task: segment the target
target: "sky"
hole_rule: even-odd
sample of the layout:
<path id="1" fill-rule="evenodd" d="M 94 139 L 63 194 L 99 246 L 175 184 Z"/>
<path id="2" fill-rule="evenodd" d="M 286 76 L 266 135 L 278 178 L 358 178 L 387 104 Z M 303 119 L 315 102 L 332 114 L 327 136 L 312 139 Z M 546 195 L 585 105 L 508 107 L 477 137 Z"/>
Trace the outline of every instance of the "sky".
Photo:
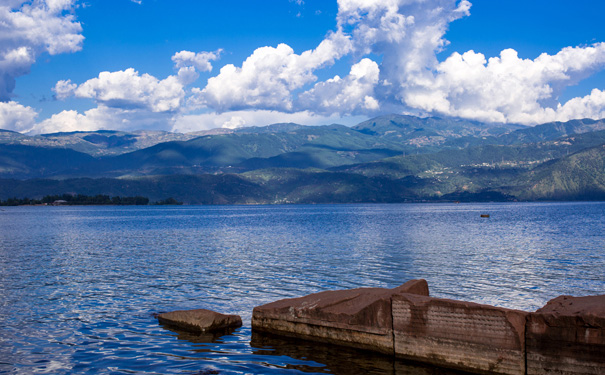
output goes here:
<path id="1" fill-rule="evenodd" d="M 0 0 L 0 128 L 31 134 L 105 129 L 120 130 L 162 130 L 184 132 L 290 122 L 311 125 L 338 123 L 352 125 L 372 117 L 392 113 L 425 116 L 450 116 L 487 122 L 531 125 L 582 118 L 605 118 L 605 30 L 602 26 L 605 2 L 590 0 L 365 0 L 225 0 L 221 1 L 149 0 Z"/>

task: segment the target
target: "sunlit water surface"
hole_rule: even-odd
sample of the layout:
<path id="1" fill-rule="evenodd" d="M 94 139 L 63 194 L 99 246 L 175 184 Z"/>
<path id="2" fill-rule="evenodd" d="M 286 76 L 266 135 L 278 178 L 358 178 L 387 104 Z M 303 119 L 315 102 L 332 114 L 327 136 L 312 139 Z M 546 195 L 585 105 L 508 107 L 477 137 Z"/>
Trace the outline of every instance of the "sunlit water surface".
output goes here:
<path id="1" fill-rule="evenodd" d="M 514 204 L 427 204 L 281 206 L 79 207 L 4 207 L 0 213 L 0 373 L 104 374 L 141 373 L 157 374 L 316 373 L 434 374 L 442 371 L 349 350 L 258 336 L 251 333 L 250 322 L 252 307 L 283 298 L 299 296 L 325 290 L 364 287 L 395 287 L 414 277 L 427 279 L 432 295 L 531 311 L 543 306 L 548 300 L 562 294 L 585 295 L 605 293 L 605 203 L 518 203 Z M 197 336 L 174 332 L 158 324 L 155 312 L 201 308 L 242 315 L 244 326 L 227 335 Z"/>

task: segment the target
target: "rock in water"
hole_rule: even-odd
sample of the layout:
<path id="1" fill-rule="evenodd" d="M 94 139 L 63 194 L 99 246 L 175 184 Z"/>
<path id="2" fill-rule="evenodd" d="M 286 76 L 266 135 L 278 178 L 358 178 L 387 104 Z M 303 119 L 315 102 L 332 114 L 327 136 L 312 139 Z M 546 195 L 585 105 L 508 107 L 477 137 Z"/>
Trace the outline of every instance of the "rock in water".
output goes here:
<path id="1" fill-rule="evenodd" d="M 394 347 L 396 356 L 439 366 L 477 373 L 492 374 L 525 375 L 525 330 L 526 312 L 501 308 L 473 303 L 408 294 L 394 295 L 392 304 L 393 312 Z"/>
<path id="2" fill-rule="evenodd" d="M 428 283 L 424 280 L 412 280 L 394 289 L 374 288 L 362 288 L 349 290 L 327 291 L 291 299 L 285 299 L 254 308 L 252 320 L 252 328 L 257 331 L 275 333 L 288 336 L 369 349 L 389 354 L 393 354 L 393 324 L 391 310 L 391 297 L 400 293 L 410 293 L 428 295 Z"/>
<path id="3" fill-rule="evenodd" d="M 280 300 L 253 309 L 252 326 L 254 331 L 367 349 L 437 366 L 481 374 L 522 375 L 605 375 L 605 296 L 574 297 L 566 296 L 558 297 L 536 312 L 532 313 L 461 301 L 428 297 L 428 284 L 423 280 L 413 280 L 395 289 L 369 288 L 322 292 L 298 298 Z"/>
<path id="4" fill-rule="evenodd" d="M 186 331 L 195 332 L 209 332 L 231 328 L 236 328 L 242 325 L 241 317 L 237 315 L 225 315 L 210 310 L 202 309 L 190 310 L 177 311 L 159 314 L 158 319 L 160 323 L 179 328 Z"/>
<path id="5" fill-rule="evenodd" d="M 562 375 L 589 374 L 605 374 L 605 295 L 581 297 L 561 296 L 550 301 L 542 308 L 528 316 L 526 341 L 527 345 L 527 375 L 553 374 Z"/>

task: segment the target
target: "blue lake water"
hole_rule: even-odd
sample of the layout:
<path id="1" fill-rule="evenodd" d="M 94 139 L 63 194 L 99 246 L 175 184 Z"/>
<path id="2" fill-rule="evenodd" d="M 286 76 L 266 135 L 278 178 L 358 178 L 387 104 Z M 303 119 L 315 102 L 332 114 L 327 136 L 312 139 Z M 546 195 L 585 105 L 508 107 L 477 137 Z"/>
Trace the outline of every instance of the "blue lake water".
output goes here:
<path id="1" fill-rule="evenodd" d="M 114 207 L 4 207 L 0 212 L 0 373 L 105 374 L 210 374 L 319 373 L 432 374 L 440 371 L 352 350 L 319 346 L 308 343 L 252 336 L 250 322 L 252 307 L 279 299 L 327 290 L 361 287 L 395 287 L 413 278 L 427 278 L 431 295 L 532 311 L 559 295 L 605 294 L 605 203 L 508 203 L 504 204 L 415 204 L 363 205 Z M 242 315 L 244 327 L 222 336 L 195 336 L 169 330 L 159 325 L 153 314 L 166 311 L 201 308 Z"/>

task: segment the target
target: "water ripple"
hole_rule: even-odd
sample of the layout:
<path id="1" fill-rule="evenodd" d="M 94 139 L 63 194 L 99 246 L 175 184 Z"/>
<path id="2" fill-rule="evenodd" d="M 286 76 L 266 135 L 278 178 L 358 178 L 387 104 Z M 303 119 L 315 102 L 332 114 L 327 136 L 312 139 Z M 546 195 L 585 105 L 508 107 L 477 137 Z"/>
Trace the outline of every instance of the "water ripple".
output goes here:
<path id="1" fill-rule="evenodd" d="M 242 207 L 9 207 L 0 216 L 0 373 L 107 374 L 161 374 L 350 373 L 358 368 L 369 374 L 433 374 L 431 369 L 357 351 L 252 335 L 250 321 L 252 308 L 264 303 L 326 290 L 362 287 L 395 287 L 412 278 L 427 278 L 433 295 L 532 311 L 561 294 L 584 295 L 605 293 L 605 234 L 599 229 L 605 227 L 605 203 L 530 204 L 341 205 Z M 157 323 L 154 313 L 192 308 L 205 308 L 242 315 L 245 326 L 226 335 L 193 335 L 169 330 Z M 490 213 L 490 219 L 480 218 L 481 213 Z"/>

